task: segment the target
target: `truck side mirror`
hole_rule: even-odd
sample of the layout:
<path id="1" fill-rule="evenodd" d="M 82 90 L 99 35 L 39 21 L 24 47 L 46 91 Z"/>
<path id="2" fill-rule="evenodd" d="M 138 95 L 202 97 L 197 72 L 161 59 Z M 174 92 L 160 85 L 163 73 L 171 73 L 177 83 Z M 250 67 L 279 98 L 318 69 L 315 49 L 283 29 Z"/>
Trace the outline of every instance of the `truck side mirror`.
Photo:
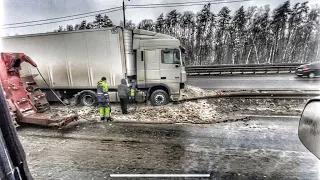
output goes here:
<path id="1" fill-rule="evenodd" d="M 299 124 L 298 135 L 300 140 L 305 147 L 319 159 L 320 159 L 320 110 L 320 98 L 316 98 L 318 99 L 313 99 L 308 102 L 305 107 L 301 116 Z"/>

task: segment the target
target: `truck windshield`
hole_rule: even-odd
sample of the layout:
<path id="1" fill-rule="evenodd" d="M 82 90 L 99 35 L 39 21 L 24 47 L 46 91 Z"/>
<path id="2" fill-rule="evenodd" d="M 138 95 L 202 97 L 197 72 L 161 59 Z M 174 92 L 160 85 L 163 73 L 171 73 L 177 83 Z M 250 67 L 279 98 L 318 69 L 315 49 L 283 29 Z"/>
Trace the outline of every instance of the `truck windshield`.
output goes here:
<path id="1" fill-rule="evenodd" d="M 180 51 L 176 49 L 172 49 L 174 50 L 162 50 L 162 63 L 167 64 L 181 64 L 180 57 Z"/>

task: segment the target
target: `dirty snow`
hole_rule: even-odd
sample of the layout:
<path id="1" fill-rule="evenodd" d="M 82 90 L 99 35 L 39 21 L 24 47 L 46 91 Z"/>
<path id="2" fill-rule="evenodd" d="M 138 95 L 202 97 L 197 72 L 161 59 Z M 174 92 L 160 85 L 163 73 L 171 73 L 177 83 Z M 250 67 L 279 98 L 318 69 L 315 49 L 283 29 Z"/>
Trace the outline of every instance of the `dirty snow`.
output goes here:
<path id="1" fill-rule="evenodd" d="M 190 86 L 191 85 L 186 85 L 184 89 L 182 90 L 181 91 L 182 96 L 186 97 L 187 98 L 192 98 L 206 96 L 213 96 L 218 94 L 213 90 L 205 90 L 198 87 Z"/>
<path id="2" fill-rule="evenodd" d="M 169 104 L 165 106 L 154 107 L 149 105 L 139 104 L 129 104 L 128 110 L 129 114 L 123 115 L 118 104 L 111 104 L 111 114 L 114 121 L 131 122 L 139 122 L 150 123 L 154 122 L 161 123 L 210 123 L 214 122 L 218 115 L 215 110 L 215 105 L 209 104 L 208 105 L 207 100 L 200 100 L 195 102 L 187 102 L 179 104 Z M 51 110 L 62 116 L 72 113 L 77 113 L 80 117 L 80 119 L 85 119 L 89 121 L 99 121 L 99 111 L 97 107 L 88 107 L 70 106 L 66 107 L 56 106 L 52 106 Z"/>
<path id="3" fill-rule="evenodd" d="M 115 122 L 129 122 L 152 123 L 211 123 L 237 121 L 246 121 L 252 115 L 300 115 L 307 100 L 295 99 L 256 99 L 234 98 L 215 98 L 210 99 L 187 101 L 182 103 L 176 104 L 171 103 L 165 106 L 157 107 L 151 106 L 149 102 L 140 104 L 129 104 L 128 107 L 129 114 L 125 115 L 122 114 L 118 103 L 111 103 L 111 115 Z M 60 105 L 54 105 L 50 107 L 55 116 L 65 116 L 76 113 L 80 116 L 80 118 L 88 121 L 95 122 L 99 121 L 99 108 L 95 107 L 84 107 L 71 105 L 71 106 L 64 107 Z M 203 90 L 203 89 L 187 85 L 182 93 L 187 98 L 206 96 L 213 96 L 217 94 L 214 90 Z"/>
<path id="4" fill-rule="evenodd" d="M 119 104 L 111 104 L 112 110 L 112 117 L 115 122 L 128 122 L 151 123 L 213 123 L 235 121 L 246 121 L 252 115 L 300 115 L 304 106 L 306 100 L 290 100 L 268 99 L 259 99 L 222 98 L 218 99 L 214 99 L 190 101 L 178 104 L 169 104 L 165 106 L 156 107 L 146 104 L 129 104 L 128 107 L 129 114 L 123 115 L 121 112 Z M 66 107 L 58 106 L 52 106 L 52 110 L 62 116 L 72 113 L 77 113 L 80 117 L 80 119 L 84 119 L 88 121 L 95 122 L 99 121 L 99 111 L 97 107 L 88 107 L 70 106 Z"/>
<path id="5" fill-rule="evenodd" d="M 227 114 L 231 115 L 232 114 L 237 115 L 241 114 L 250 115 L 299 115 L 301 114 L 305 104 L 306 104 L 307 100 L 303 99 L 255 99 L 235 98 L 220 98 L 216 99 L 208 99 L 208 103 L 217 105 L 217 112 L 223 114 Z"/>

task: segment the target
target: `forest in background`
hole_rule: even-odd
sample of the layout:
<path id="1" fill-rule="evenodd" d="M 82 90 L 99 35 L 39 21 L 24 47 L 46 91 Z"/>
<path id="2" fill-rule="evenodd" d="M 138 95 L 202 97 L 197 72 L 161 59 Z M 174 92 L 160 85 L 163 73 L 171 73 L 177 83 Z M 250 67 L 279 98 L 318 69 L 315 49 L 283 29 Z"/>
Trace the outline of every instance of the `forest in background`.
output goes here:
<path id="1" fill-rule="evenodd" d="M 149 19 L 145 19 L 136 25 L 130 20 L 126 22 L 126 28 L 131 29 L 137 28 L 167 34 L 178 38 L 187 51 L 186 58 L 186 65 L 240 64 L 285 63 L 297 63 L 320 61 L 320 9 L 319 5 L 310 6 L 308 2 L 298 3 L 292 5 L 287 1 L 272 10 L 268 5 L 261 7 L 253 6 L 246 8 L 242 6 L 233 13 L 226 5 L 216 14 L 210 11 L 210 3 L 205 5 L 200 12 L 195 13 L 191 11 L 180 12 L 173 10 L 164 15 L 163 13 L 155 20 Z M 102 28 L 115 26 L 110 18 L 107 15 L 97 14 L 93 22 L 84 21 L 75 25 L 60 26 L 55 32 Z M 119 25 L 123 27 L 123 21 Z"/>

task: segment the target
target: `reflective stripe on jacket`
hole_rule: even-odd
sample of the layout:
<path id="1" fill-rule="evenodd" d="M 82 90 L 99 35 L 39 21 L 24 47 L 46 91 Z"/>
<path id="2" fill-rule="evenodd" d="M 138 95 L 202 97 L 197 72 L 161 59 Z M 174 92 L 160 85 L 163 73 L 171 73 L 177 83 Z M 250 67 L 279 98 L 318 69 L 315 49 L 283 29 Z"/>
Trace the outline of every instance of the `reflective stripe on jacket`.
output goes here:
<path id="1" fill-rule="evenodd" d="M 135 93 L 135 89 L 130 89 L 131 95 L 131 97 L 134 97 Z"/>
<path id="2" fill-rule="evenodd" d="M 108 86 L 106 82 L 104 81 L 99 81 L 97 84 L 97 95 L 98 101 L 99 103 L 103 103 L 108 102 Z"/>

